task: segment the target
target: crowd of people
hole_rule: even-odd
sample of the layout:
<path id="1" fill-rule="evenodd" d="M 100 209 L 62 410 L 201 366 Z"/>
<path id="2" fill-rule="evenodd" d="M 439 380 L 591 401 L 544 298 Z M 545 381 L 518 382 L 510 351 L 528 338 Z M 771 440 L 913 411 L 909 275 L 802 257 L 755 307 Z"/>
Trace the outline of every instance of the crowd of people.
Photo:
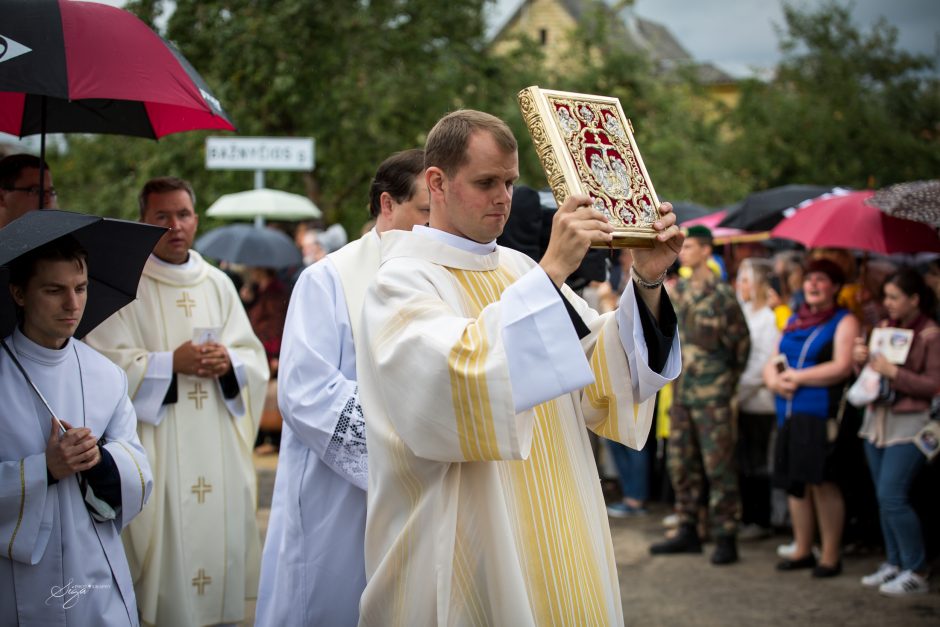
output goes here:
<path id="1" fill-rule="evenodd" d="M 295 273 L 253 268 L 241 287 L 192 248 L 199 221 L 195 189 L 172 175 L 149 180 L 139 192 L 139 221 L 166 229 L 143 268 L 137 298 L 78 340 L 73 337 L 89 299 L 89 254 L 73 236 L 59 237 L 10 261 L 8 282 L 18 321 L 0 356 L 5 402 L 0 412 L 0 533 L 8 549 L 0 559 L 0 624 L 215 625 L 244 621 L 246 600 L 257 597 L 256 625 L 359 625 L 458 623 L 533 624 L 625 621 L 608 518 L 647 515 L 658 438 L 664 439 L 676 528 L 649 549 L 653 555 L 701 552 L 713 540 L 712 565 L 738 562 L 738 542 L 790 526 L 794 542 L 781 548 L 780 571 L 810 570 L 817 579 L 840 575 L 849 483 L 868 465 L 877 499 L 886 559 L 862 584 L 896 596 L 926 592 L 930 545 L 909 494 L 927 459 L 918 440 L 928 436 L 940 380 L 940 338 L 935 309 L 940 266 L 926 271 L 863 263 L 843 251 L 773 252 L 765 248 L 721 259 L 708 229 L 678 230 L 669 203 L 663 203 L 652 249 L 623 250 L 592 285 L 582 272 L 591 245 L 611 242 L 613 228 L 587 196 L 571 195 L 545 223 L 546 241 L 532 251 L 500 246 L 511 210 L 525 201 L 541 216 L 537 193 L 513 187 L 519 175 L 516 141 L 505 122 L 480 111 L 460 110 L 445 116 L 430 130 L 425 147 L 394 153 L 378 167 L 367 200 L 372 226 L 349 245 L 333 231 L 298 233 L 306 264 Z M 0 159 L 0 229 L 38 207 L 40 195 L 55 207 L 51 173 L 33 156 Z M 264 554 L 255 516 L 257 501 L 252 452 L 263 443 L 280 450 Z M 620 495 L 608 500 L 597 481 L 597 438 L 604 439 L 621 481 Z M 847 405 L 847 385 L 867 368 L 877 395 Z M 899 359 L 866 342 L 874 328 L 908 348 Z"/>
<path id="2" fill-rule="evenodd" d="M 735 539 L 752 540 L 792 531 L 793 541 L 779 546 L 777 569 L 786 572 L 807 569 L 817 579 L 840 575 L 845 545 L 883 545 L 886 562 L 860 583 L 893 597 L 926 592 L 929 556 L 937 557 L 937 534 L 924 520 L 936 522 L 937 508 L 929 494 L 936 489 L 936 474 L 928 464 L 940 390 L 940 330 L 937 325 L 940 264 L 936 259 L 916 267 L 909 260 L 856 256 L 845 250 L 777 250 L 766 245 L 716 248 L 707 229 L 691 227 L 679 257 L 682 268 L 666 283 L 677 309 L 684 368 L 671 393 L 659 395 L 667 418 L 664 462 L 672 494 L 662 490 L 664 500 L 674 501 L 675 514 L 665 521 L 672 529 L 664 540 L 649 547 L 652 554 L 700 553 L 704 539 L 715 540 L 714 565 L 736 561 Z M 645 462 L 643 472 L 650 482 L 638 488 L 618 444 L 606 446 L 625 498 L 607 505 L 611 517 L 645 515 L 645 496 L 653 491 L 655 463 Z M 876 394 L 866 397 L 850 393 L 851 386 L 868 367 Z M 870 347 L 873 330 L 889 330 L 899 353 Z M 621 287 L 606 283 L 595 286 L 601 298 Z M 880 539 L 873 532 L 872 518 L 880 521 Z M 620 255 L 620 265 L 630 265 L 628 253 Z"/>

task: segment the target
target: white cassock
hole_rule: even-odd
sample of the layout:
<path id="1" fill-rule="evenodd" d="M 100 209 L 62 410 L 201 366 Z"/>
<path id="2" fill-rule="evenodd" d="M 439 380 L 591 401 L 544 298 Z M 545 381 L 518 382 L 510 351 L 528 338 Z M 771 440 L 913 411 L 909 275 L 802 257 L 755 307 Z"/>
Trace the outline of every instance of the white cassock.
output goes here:
<path id="1" fill-rule="evenodd" d="M 0 625 L 138 625 L 138 616 L 132 581 L 120 536 L 121 529 L 140 513 L 152 487 L 150 466 L 137 436 L 134 410 L 127 396 L 127 376 L 110 361 L 78 341 L 70 340 L 61 350 L 42 348 L 17 331 L 5 340 L 57 415 L 75 427 L 88 427 L 95 436 L 106 441 L 103 447 L 114 461 L 120 478 L 120 507 L 114 520 L 94 523 L 86 507 L 75 475 L 48 485 L 45 450 L 51 427 L 49 414 L 8 355 L 0 348 L 0 569 Z"/>
<path id="2" fill-rule="evenodd" d="M 356 360 L 353 337 L 357 334 L 364 293 L 379 266 L 379 237 L 374 230 L 304 270 L 293 290 L 284 333 L 279 365 L 279 403 L 284 422 L 271 514 L 265 542 L 256 619 L 256 626 L 328 625 L 334 627 L 357 624 L 359 600 L 366 581 L 363 554 L 368 468 L 364 423 L 356 386 Z"/>
<path id="3" fill-rule="evenodd" d="M 484 245 L 418 226 L 412 233 L 392 232 L 382 237 L 382 266 L 364 304 L 362 341 L 357 340 L 359 383 L 370 455 L 365 559 L 368 582 L 360 606 L 362 625 L 598 625 L 623 623 L 619 586 L 606 511 L 586 428 L 637 449 L 643 446 L 650 428 L 655 392 L 681 371 L 678 342 L 674 339 L 662 375 L 651 371 L 633 289 L 625 290 L 618 311 L 600 316 L 566 287 L 561 290 L 591 331 L 580 342 L 558 294 L 547 275 L 523 254 L 490 244 Z"/>
<path id="4" fill-rule="evenodd" d="M 136 300 L 96 328 L 84 339 L 126 371 L 138 418 L 138 433 L 154 467 L 154 501 L 123 535 L 143 621 L 151 624 L 184 626 L 237 622 L 244 618 L 246 600 L 256 597 L 260 556 L 260 538 L 256 520 L 256 479 L 252 457 L 269 372 L 263 347 L 251 329 L 245 310 L 230 279 L 191 250 L 187 262 L 180 265 L 168 264 L 151 255 L 145 265 Z M 225 399 L 218 380 L 177 374 L 177 402 L 162 405 L 172 381 L 172 351 L 192 337 L 199 326 L 219 328 L 218 342 L 228 348 L 238 389 L 233 398 Z"/>

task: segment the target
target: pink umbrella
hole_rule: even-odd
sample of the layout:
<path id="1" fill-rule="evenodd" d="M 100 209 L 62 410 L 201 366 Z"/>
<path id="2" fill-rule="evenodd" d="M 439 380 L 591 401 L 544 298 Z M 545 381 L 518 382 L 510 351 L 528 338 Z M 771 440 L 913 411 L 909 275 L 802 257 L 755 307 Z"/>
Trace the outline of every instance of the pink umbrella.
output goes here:
<path id="1" fill-rule="evenodd" d="M 750 233 L 738 228 L 724 227 L 717 226 L 727 215 L 727 210 L 722 210 L 717 212 L 683 222 L 678 226 L 685 230 L 692 226 L 704 226 L 711 230 L 715 244 L 736 243 L 750 241 L 758 241 L 769 238 L 767 233 Z"/>
<path id="2" fill-rule="evenodd" d="M 854 249 L 883 254 L 927 252 L 940 252 L 940 240 L 935 229 L 918 222 L 892 217 L 864 202 L 875 193 L 869 190 L 825 195 L 808 203 L 773 229 L 771 236 L 797 241 L 810 248 L 824 247 Z"/>

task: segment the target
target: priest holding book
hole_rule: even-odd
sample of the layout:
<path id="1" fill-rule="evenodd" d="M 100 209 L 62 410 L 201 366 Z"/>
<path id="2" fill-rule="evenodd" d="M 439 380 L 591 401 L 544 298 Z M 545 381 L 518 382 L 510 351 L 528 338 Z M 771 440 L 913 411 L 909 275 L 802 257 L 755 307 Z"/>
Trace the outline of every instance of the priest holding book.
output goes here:
<path id="1" fill-rule="evenodd" d="M 586 195 L 570 195 L 556 213 L 547 251 L 539 264 L 494 242 L 506 223 L 518 169 L 517 142 L 504 122 L 483 112 L 460 110 L 443 117 L 427 136 L 425 165 L 431 205 L 430 226 L 386 234 L 382 240 L 382 266 L 364 301 L 362 332 L 356 339 L 358 379 L 370 453 L 365 555 L 367 583 L 360 605 L 361 625 L 408 624 L 623 624 L 621 598 L 605 507 L 586 429 L 641 449 L 650 430 L 655 394 L 681 370 L 674 312 L 661 283 L 683 240 L 668 203 L 661 206 L 652 248 L 635 251 L 634 285 L 625 291 L 616 311 L 600 316 L 563 284 L 592 244 L 610 244 L 614 228 Z"/>

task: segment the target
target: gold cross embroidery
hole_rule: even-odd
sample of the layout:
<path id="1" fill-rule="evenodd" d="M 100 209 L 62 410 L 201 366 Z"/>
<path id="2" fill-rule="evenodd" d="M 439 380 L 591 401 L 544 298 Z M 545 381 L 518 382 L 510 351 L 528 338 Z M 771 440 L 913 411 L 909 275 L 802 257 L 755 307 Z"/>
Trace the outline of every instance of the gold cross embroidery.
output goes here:
<path id="1" fill-rule="evenodd" d="M 203 402 L 208 396 L 208 392 L 202 388 L 201 382 L 196 382 L 193 391 L 187 394 L 187 397 L 195 402 L 197 411 L 202 409 Z"/>
<path id="2" fill-rule="evenodd" d="M 206 483 L 204 477 L 200 476 L 197 483 L 191 487 L 191 492 L 197 494 L 198 504 L 204 504 L 205 494 L 212 491 L 212 487 L 211 484 Z"/>
<path id="3" fill-rule="evenodd" d="M 182 298 L 176 301 L 176 306 L 184 309 L 186 318 L 191 318 L 192 310 L 196 305 L 195 301 L 191 299 L 187 292 L 183 292 Z"/>
<path id="4" fill-rule="evenodd" d="M 193 578 L 192 583 L 193 586 L 197 587 L 198 595 L 202 596 L 204 593 L 205 586 L 211 584 L 212 580 L 211 577 L 205 575 L 204 569 L 198 569 L 197 577 Z"/>

